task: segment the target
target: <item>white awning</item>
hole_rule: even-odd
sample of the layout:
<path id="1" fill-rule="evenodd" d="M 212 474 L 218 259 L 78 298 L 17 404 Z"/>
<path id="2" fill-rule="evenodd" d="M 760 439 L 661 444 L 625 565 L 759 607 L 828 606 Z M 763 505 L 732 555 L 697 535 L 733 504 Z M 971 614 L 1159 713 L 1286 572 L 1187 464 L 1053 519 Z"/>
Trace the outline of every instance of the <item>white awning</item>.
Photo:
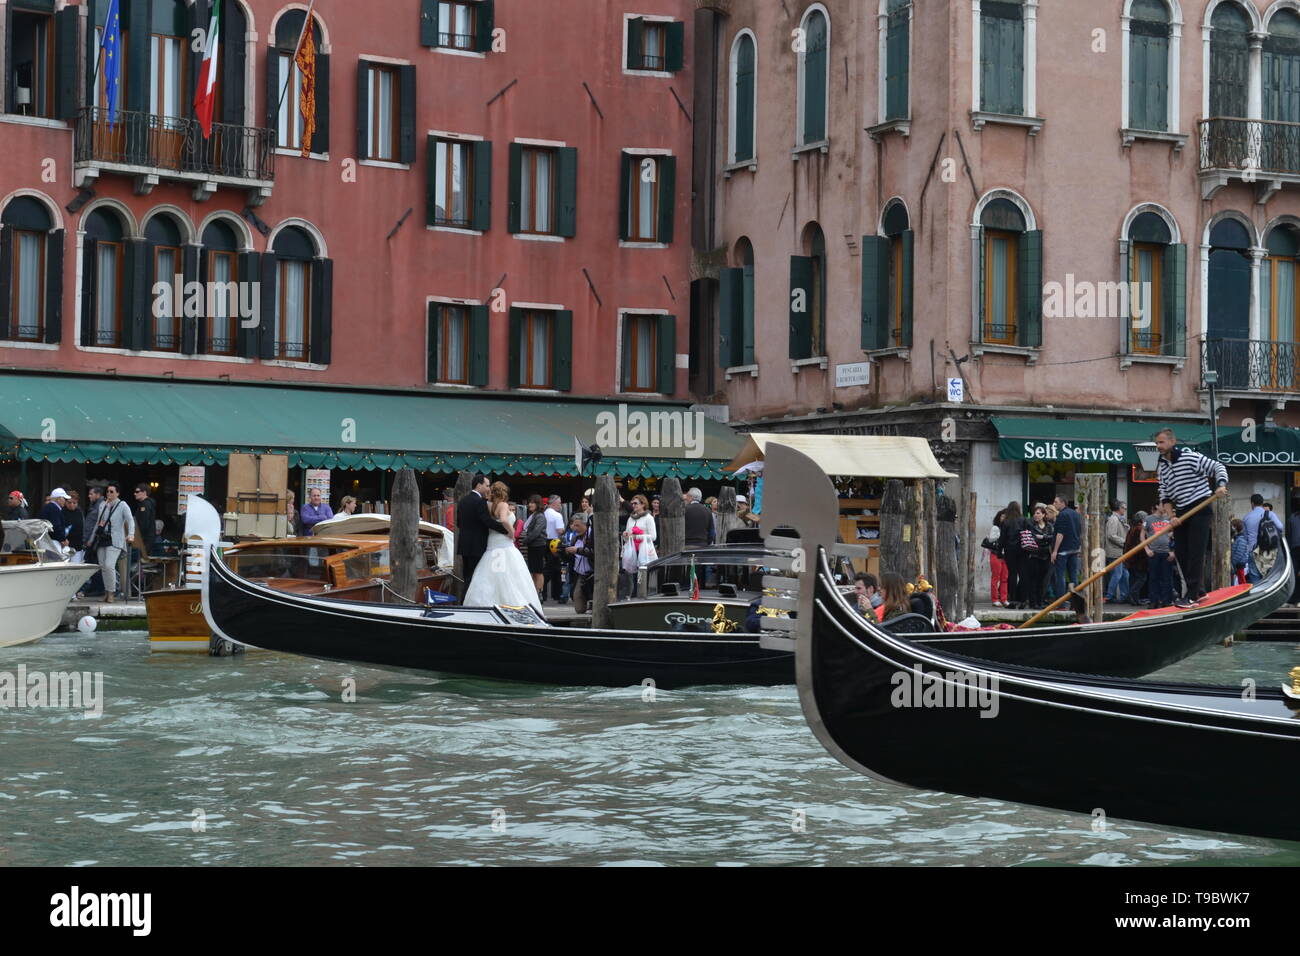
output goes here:
<path id="1" fill-rule="evenodd" d="M 958 477 L 940 468 L 926 439 L 913 437 L 818 435 L 772 433 L 753 433 L 746 436 L 746 445 L 727 467 L 727 471 L 734 471 L 751 462 L 763 459 L 768 443 L 782 444 L 801 452 L 816 462 L 827 475 L 912 479 L 923 478 L 944 479 Z"/>

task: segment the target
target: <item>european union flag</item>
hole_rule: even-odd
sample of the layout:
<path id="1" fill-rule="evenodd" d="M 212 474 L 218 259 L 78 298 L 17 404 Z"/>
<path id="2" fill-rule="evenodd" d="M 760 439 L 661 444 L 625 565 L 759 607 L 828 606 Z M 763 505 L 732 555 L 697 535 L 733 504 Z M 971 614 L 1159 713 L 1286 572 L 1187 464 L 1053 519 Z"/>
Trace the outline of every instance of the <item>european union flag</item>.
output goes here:
<path id="1" fill-rule="evenodd" d="M 104 33 L 101 56 L 105 86 L 108 119 L 110 130 L 114 125 L 119 95 L 121 34 L 119 18 L 119 0 L 110 0 L 106 26 Z"/>

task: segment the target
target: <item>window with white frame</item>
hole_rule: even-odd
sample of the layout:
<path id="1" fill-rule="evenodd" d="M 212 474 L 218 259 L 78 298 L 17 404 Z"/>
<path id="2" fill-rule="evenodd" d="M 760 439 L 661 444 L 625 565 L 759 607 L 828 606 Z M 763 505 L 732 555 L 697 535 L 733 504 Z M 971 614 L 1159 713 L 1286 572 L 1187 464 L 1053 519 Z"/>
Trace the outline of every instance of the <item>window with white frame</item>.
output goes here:
<path id="1" fill-rule="evenodd" d="M 829 72 L 829 20 L 821 8 L 813 7 L 807 12 L 801 24 L 802 51 L 799 55 L 799 105 L 798 145 L 816 144 L 827 139 L 827 128 Z"/>

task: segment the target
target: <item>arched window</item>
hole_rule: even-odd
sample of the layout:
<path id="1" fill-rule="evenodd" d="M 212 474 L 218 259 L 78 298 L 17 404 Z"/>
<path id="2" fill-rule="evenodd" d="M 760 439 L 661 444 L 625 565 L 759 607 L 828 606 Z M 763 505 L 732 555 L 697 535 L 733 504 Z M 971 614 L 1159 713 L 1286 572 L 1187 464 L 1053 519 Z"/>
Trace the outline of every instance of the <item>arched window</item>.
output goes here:
<path id="1" fill-rule="evenodd" d="M 980 250 L 981 266 L 978 272 L 981 284 L 979 294 L 981 341 L 987 344 L 1041 347 L 1042 285 L 1042 232 L 1028 229 L 1024 213 L 1011 199 L 999 197 L 989 201 L 980 214 Z"/>
<path id="2" fill-rule="evenodd" d="M 124 346 L 124 319 L 127 292 L 124 286 L 127 253 L 126 230 L 119 215 L 111 209 L 100 207 L 87 215 L 84 224 L 84 238 L 82 260 L 82 323 L 81 340 L 83 345 L 117 348 Z"/>
<path id="3" fill-rule="evenodd" d="M 885 109 L 882 122 L 906 119 L 909 115 L 910 27 L 912 8 L 911 0 L 887 0 L 884 69 Z"/>
<path id="4" fill-rule="evenodd" d="M 1261 263 L 1261 337 L 1268 342 L 1262 362 L 1258 363 L 1256 388 L 1291 391 L 1297 380 L 1297 360 L 1300 356 L 1300 348 L 1297 344 L 1297 331 L 1300 327 L 1300 296 L 1297 292 L 1297 268 L 1300 264 L 1300 231 L 1294 225 L 1278 225 L 1270 231 L 1265 242 L 1268 254 Z"/>
<path id="5" fill-rule="evenodd" d="M 1021 0 L 983 0 L 980 7 L 981 30 L 980 37 L 980 65 L 981 69 L 980 108 L 982 112 L 1021 115 L 1025 112 L 1025 20 Z"/>
<path id="6" fill-rule="evenodd" d="M 1209 95 L 1209 117 L 1246 118 L 1248 110 L 1249 68 L 1249 37 L 1251 22 L 1245 11 L 1237 3 L 1222 3 L 1214 10 L 1211 20 Z"/>
<path id="7" fill-rule="evenodd" d="M 330 360 L 332 312 L 332 261 L 320 256 L 314 239 L 306 230 L 296 226 L 288 226 L 275 237 L 272 251 L 262 256 L 262 323 L 260 353 L 263 358 L 328 364 Z M 272 297 L 268 303 L 268 286 Z"/>
<path id="8" fill-rule="evenodd" d="M 1129 289 L 1128 296 L 1129 333 L 1128 352 L 1157 355 L 1163 353 L 1165 344 L 1162 323 L 1165 302 L 1167 278 L 1174 272 L 1172 235 L 1166 221 L 1155 213 L 1148 210 L 1135 217 L 1129 227 Z"/>
<path id="9" fill-rule="evenodd" d="M 1275 123 L 1300 123 L 1300 15 L 1289 9 L 1280 9 L 1270 20 L 1262 54 L 1263 98 L 1263 119 Z M 1262 129 L 1260 169 L 1293 171 L 1300 170 L 1300 145 L 1296 141 L 1293 127 L 1266 125 Z"/>
<path id="10" fill-rule="evenodd" d="M 1229 218 L 1218 222 L 1210 229 L 1207 286 L 1207 303 L 1206 368 L 1217 370 L 1222 388 L 1247 388 L 1251 379 L 1249 355 L 1251 282 L 1250 233 L 1240 221 Z"/>
<path id="11" fill-rule="evenodd" d="M 801 24 L 804 51 L 799 54 L 799 145 L 815 144 L 827 139 L 828 86 L 829 82 L 829 25 L 826 15 L 820 9 L 812 8 L 806 14 Z"/>
<path id="12" fill-rule="evenodd" d="M 881 223 L 881 236 L 863 236 L 862 261 L 861 345 L 864 350 L 911 347 L 912 333 L 912 314 L 913 236 L 906 207 L 901 200 L 894 200 L 887 204 Z"/>
<path id="13" fill-rule="evenodd" d="M 63 261 L 63 230 L 54 228 L 55 222 L 48 208 L 41 201 L 29 196 L 20 196 L 11 200 L 0 214 L 0 338 L 22 341 L 56 343 L 60 341 Z"/>
<path id="14" fill-rule="evenodd" d="M 741 163 L 755 160 L 756 97 L 756 53 L 753 35 L 747 32 L 738 36 L 732 48 L 732 89 L 730 126 L 731 130 L 730 163 Z"/>
<path id="15" fill-rule="evenodd" d="M 733 256 L 733 267 L 720 269 L 720 296 L 719 300 L 721 361 L 724 368 L 752 366 L 754 362 L 755 262 L 753 248 L 747 237 L 741 237 L 736 244 Z"/>
<path id="16" fill-rule="evenodd" d="M 295 9 L 284 13 L 276 22 L 274 43 L 269 50 L 266 74 L 267 124 L 277 130 L 277 146 L 286 149 L 301 150 L 305 119 L 298 106 L 303 74 L 294 60 L 297 44 L 304 31 L 305 10 Z M 322 52 L 322 32 L 318 15 L 313 14 L 312 37 L 315 49 L 315 129 L 310 142 L 310 152 L 324 155 L 329 149 L 329 55 Z"/>
<path id="17" fill-rule="evenodd" d="M 207 322 L 199 331 L 200 338 L 196 350 L 217 355 L 236 355 L 240 325 L 239 318 L 243 304 L 251 305 L 247 298 L 241 303 L 240 294 L 239 242 L 233 227 L 225 222 L 216 219 L 203 230 L 200 271 L 205 287 L 216 290 L 208 299 Z"/>
<path id="18" fill-rule="evenodd" d="M 815 222 L 805 228 L 803 245 L 806 255 L 790 256 L 790 313 L 789 353 L 792 360 L 808 359 L 825 355 L 825 334 L 827 283 L 827 258 L 823 232 Z"/>
<path id="19" fill-rule="evenodd" d="M 145 228 L 145 238 L 148 242 L 149 260 L 148 267 L 148 285 L 151 291 L 150 303 L 151 335 L 148 347 L 160 351 L 180 351 L 180 322 L 184 311 L 177 312 L 174 288 L 178 282 L 182 289 L 181 304 L 183 309 L 185 282 L 197 279 L 196 268 L 188 278 L 185 274 L 182 250 L 182 233 L 177 223 L 169 215 L 161 214 L 150 218 Z"/>
<path id="20" fill-rule="evenodd" d="M 1128 124 L 1132 129 L 1155 131 L 1169 131 L 1170 79 L 1170 48 L 1171 28 L 1169 12 L 1163 0 L 1131 0 L 1129 32 L 1129 111 Z"/>

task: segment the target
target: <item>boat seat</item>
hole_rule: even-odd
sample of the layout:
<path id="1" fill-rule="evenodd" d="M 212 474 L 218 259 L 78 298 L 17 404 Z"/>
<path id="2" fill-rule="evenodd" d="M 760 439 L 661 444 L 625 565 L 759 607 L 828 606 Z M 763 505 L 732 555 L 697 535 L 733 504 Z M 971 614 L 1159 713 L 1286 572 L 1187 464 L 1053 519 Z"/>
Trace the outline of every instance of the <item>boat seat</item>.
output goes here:
<path id="1" fill-rule="evenodd" d="M 934 632 L 934 625 L 931 619 L 922 614 L 914 613 L 907 613 L 892 619 L 882 625 L 884 629 L 896 634 L 929 633 Z"/>

